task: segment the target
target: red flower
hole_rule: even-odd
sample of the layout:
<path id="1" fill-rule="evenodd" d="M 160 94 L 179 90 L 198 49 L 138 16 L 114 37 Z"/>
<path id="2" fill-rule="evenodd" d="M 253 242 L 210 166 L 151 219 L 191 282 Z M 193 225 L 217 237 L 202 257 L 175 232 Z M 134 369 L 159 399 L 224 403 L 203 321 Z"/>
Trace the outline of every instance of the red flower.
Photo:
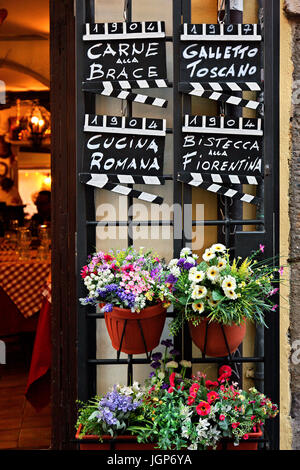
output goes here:
<path id="1" fill-rule="evenodd" d="M 190 407 L 195 401 L 195 398 L 194 398 L 190 396 L 189 395 L 187 403 Z"/>
<path id="2" fill-rule="evenodd" d="M 219 417 L 220 422 L 221 421 L 224 421 L 225 419 L 225 415 L 221 414 Z"/>
<path id="3" fill-rule="evenodd" d="M 81 277 L 84 279 L 88 274 L 88 266 L 84 266 L 81 271 Z"/>
<path id="4" fill-rule="evenodd" d="M 249 437 L 248 433 L 247 435 L 246 433 L 243 437 L 244 440 L 247 440 Z"/>
<path id="5" fill-rule="evenodd" d="M 120 269 L 122 269 L 122 272 L 127 273 L 134 271 L 134 266 L 131 264 L 124 266 Z"/>
<path id="6" fill-rule="evenodd" d="M 104 259 L 106 262 L 111 261 L 114 259 L 111 255 L 107 254 L 105 254 L 104 257 Z"/>
<path id="7" fill-rule="evenodd" d="M 189 390 L 190 394 L 194 393 L 197 394 L 197 390 L 198 392 L 200 386 L 198 385 L 200 384 L 195 383 L 193 384 L 192 385 Z"/>
<path id="8" fill-rule="evenodd" d="M 169 377 L 169 380 L 171 387 L 175 387 L 175 374 L 176 376 L 175 372 L 172 372 Z"/>
<path id="9" fill-rule="evenodd" d="M 220 377 L 217 379 L 222 382 L 226 379 L 230 377 L 232 373 L 232 370 L 230 366 L 224 365 L 219 369 Z"/>
<path id="10" fill-rule="evenodd" d="M 232 423 L 232 427 L 233 429 L 237 428 L 240 424 L 239 422 L 234 422 L 236 423 Z"/>
<path id="11" fill-rule="evenodd" d="M 218 385 L 219 385 L 217 381 L 215 381 L 207 380 L 205 383 L 206 388 L 209 388 L 207 389 L 218 387 Z"/>
<path id="12" fill-rule="evenodd" d="M 202 401 L 197 405 L 196 410 L 197 414 L 199 414 L 201 416 L 205 416 L 209 414 L 211 409 L 210 404 L 204 401 Z"/>
<path id="13" fill-rule="evenodd" d="M 173 388 L 172 386 L 168 388 L 168 393 L 173 393 L 175 389 L 174 390 L 174 386 Z"/>
<path id="14" fill-rule="evenodd" d="M 219 394 L 217 392 L 213 391 L 212 391 L 207 394 L 207 400 L 209 404 L 212 404 L 215 400 L 219 398 Z"/>

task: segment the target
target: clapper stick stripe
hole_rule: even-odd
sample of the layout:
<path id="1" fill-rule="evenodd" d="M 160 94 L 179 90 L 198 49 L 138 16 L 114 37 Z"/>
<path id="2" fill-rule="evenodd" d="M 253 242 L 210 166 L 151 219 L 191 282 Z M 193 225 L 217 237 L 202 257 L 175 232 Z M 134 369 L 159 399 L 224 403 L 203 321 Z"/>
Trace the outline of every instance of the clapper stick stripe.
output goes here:
<path id="1" fill-rule="evenodd" d="M 228 197 L 252 204 L 256 204 L 256 205 L 261 203 L 261 199 L 254 196 L 246 193 L 240 192 L 234 189 L 225 187 L 221 185 L 214 183 L 210 183 L 202 180 L 195 180 L 187 175 L 187 178 L 182 177 L 177 179 L 180 181 L 186 183 L 195 187 L 199 187 L 208 191 Z"/>
<path id="2" fill-rule="evenodd" d="M 106 179 L 107 177 L 107 182 L 117 183 L 124 184 L 134 184 L 157 185 L 165 185 L 165 176 L 144 176 L 140 175 L 108 174 L 110 175 L 104 174 L 100 174 L 98 175 Z M 87 178 L 88 180 L 92 174 L 86 174 L 82 173 L 80 176 L 82 182 L 86 182 Z"/>
<path id="3" fill-rule="evenodd" d="M 193 178 L 194 181 L 203 181 L 212 183 L 225 184 L 238 184 L 238 185 L 242 184 L 257 185 L 261 183 L 263 179 L 262 176 L 235 175 L 212 174 L 204 173 L 194 173 L 190 172 L 192 173 L 188 173 L 188 179 Z M 178 178 L 185 178 L 186 172 L 178 172 Z"/>
<path id="4" fill-rule="evenodd" d="M 133 197 L 147 202 L 158 204 L 162 204 L 163 198 L 159 196 L 149 193 L 142 191 L 135 190 L 117 183 L 111 183 L 108 179 L 108 175 L 99 174 L 91 174 L 90 178 L 85 175 L 79 179 L 80 181 L 88 185 L 101 189 L 105 189 L 121 195 Z"/>
<path id="5" fill-rule="evenodd" d="M 203 90 L 195 90 L 195 89 L 186 93 L 190 95 L 196 96 L 209 99 L 216 101 L 221 101 L 225 103 L 248 108 L 251 109 L 256 110 L 260 104 L 261 103 L 251 100 L 246 100 L 235 96 L 227 95 L 223 93 L 218 92 L 214 92 Z"/>
<path id="6" fill-rule="evenodd" d="M 156 106 L 162 108 L 166 108 L 169 102 L 165 99 L 152 97 L 140 94 L 136 94 L 125 90 L 121 90 L 113 89 L 110 85 L 106 85 L 108 86 L 102 90 L 98 89 L 93 90 L 89 89 L 88 91 L 93 92 L 99 94 L 103 96 L 108 96 L 117 98 L 121 99 L 125 99 L 129 101 Z"/>
<path id="7" fill-rule="evenodd" d="M 214 82 L 179 82 L 179 91 L 187 92 L 191 91 L 195 89 L 206 91 L 221 91 L 219 92 L 226 91 L 255 91 L 259 92 L 263 89 L 263 85 L 256 82 L 247 82 L 243 83 L 235 82 L 226 82 L 222 83 Z"/>
<path id="8" fill-rule="evenodd" d="M 132 80 L 110 81 L 98 81 L 96 80 L 91 82 L 87 81 L 82 82 L 82 87 L 83 91 L 91 91 L 95 89 L 100 89 L 110 85 L 112 89 L 122 90 L 137 89 L 165 88 L 168 88 L 170 85 L 168 81 L 164 79 L 158 79 L 154 80 Z"/>

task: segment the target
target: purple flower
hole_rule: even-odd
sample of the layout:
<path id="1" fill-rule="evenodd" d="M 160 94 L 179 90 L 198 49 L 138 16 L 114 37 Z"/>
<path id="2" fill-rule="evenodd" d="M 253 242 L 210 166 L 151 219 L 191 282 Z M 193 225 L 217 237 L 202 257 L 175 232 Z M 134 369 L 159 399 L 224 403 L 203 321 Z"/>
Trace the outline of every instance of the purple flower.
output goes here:
<path id="1" fill-rule="evenodd" d="M 169 388 L 169 385 L 165 383 L 163 383 L 161 388 L 165 390 Z"/>
<path id="2" fill-rule="evenodd" d="M 160 273 L 160 269 L 158 268 L 156 268 L 152 270 L 150 274 L 151 278 L 153 278 L 158 277 L 156 276 Z"/>
<path id="3" fill-rule="evenodd" d="M 182 267 L 184 268 L 182 269 L 188 270 L 195 266 L 195 263 L 193 263 L 185 262 Z"/>
<path id="4" fill-rule="evenodd" d="M 158 352 L 153 354 L 152 355 L 152 359 L 153 361 L 157 361 L 161 360 L 162 356 L 162 353 Z"/>
<path id="5" fill-rule="evenodd" d="M 263 254 L 264 252 L 264 250 L 265 246 L 261 244 L 259 245 L 259 249 Z"/>
<path id="6" fill-rule="evenodd" d="M 169 353 L 174 356 L 179 356 L 180 354 L 181 353 L 177 350 L 173 349 L 172 351 L 171 349 Z"/>
<path id="7" fill-rule="evenodd" d="M 110 303 L 109 303 L 105 305 L 104 308 L 104 312 L 108 312 L 107 313 L 112 311 L 113 309 L 113 305 Z"/>
<path id="8" fill-rule="evenodd" d="M 150 365 L 153 369 L 157 369 L 160 368 L 161 365 L 160 362 L 156 361 L 154 363 L 153 361 Z"/>
<path id="9" fill-rule="evenodd" d="M 166 279 L 166 282 L 172 284 L 176 283 L 177 282 L 177 278 L 172 274 L 169 274 Z"/>
<path id="10" fill-rule="evenodd" d="M 165 340 L 163 340 L 161 341 L 161 345 L 163 345 L 167 347 L 168 348 L 173 346 L 173 342 L 169 339 Z"/>
<path id="11" fill-rule="evenodd" d="M 182 267 L 183 265 L 186 261 L 186 259 L 184 258 L 180 258 L 177 263 L 177 266 Z"/>
<path id="12" fill-rule="evenodd" d="M 284 270 L 283 266 L 281 266 L 278 271 L 281 277 L 283 274 Z"/>
<path id="13" fill-rule="evenodd" d="M 155 372 L 153 371 L 149 374 L 149 378 L 151 378 L 155 376 Z"/>

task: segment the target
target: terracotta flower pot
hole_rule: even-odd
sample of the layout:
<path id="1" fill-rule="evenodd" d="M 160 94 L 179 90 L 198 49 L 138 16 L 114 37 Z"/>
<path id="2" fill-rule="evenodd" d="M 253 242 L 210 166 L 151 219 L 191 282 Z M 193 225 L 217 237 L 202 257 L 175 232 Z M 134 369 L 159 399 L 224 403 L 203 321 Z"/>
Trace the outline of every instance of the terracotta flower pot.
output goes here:
<path id="1" fill-rule="evenodd" d="M 263 432 L 259 426 L 257 432 L 249 433 L 248 435 L 248 439 L 246 440 L 240 440 L 239 446 L 235 446 L 232 441 L 231 443 L 229 440 L 223 439 L 222 442 L 217 445 L 217 450 L 230 450 L 228 451 L 237 450 L 237 451 L 244 450 L 257 450 L 258 448 L 258 442 L 253 441 L 254 439 L 258 439 L 262 436 Z"/>
<path id="2" fill-rule="evenodd" d="M 140 354 L 145 353 L 145 349 L 149 352 L 159 345 L 160 339 L 165 322 L 166 316 L 166 309 L 160 303 L 153 306 L 148 307 L 144 309 L 139 313 L 132 313 L 130 309 L 126 309 L 114 307 L 112 311 L 105 314 L 105 323 L 113 346 L 116 350 L 120 350 L 127 354 Z"/>
<path id="3" fill-rule="evenodd" d="M 198 348 L 208 356 L 217 357 L 228 356 L 229 353 L 226 344 L 221 324 L 217 322 L 210 322 L 206 317 L 195 327 L 190 320 L 189 324 L 189 328 L 192 340 Z M 223 325 L 223 329 L 226 337 L 230 353 L 233 353 L 243 341 L 246 331 L 246 324 L 245 322 L 239 325 Z M 206 325 L 207 327 L 207 336 L 206 333 Z M 205 343 L 205 335 L 206 337 L 206 346 Z"/>
<path id="4" fill-rule="evenodd" d="M 103 442 L 99 442 L 99 435 L 85 435 L 81 437 L 80 436 L 82 425 L 80 425 L 77 431 L 75 438 L 80 441 L 80 450 L 136 450 L 140 451 L 145 450 L 154 450 L 155 444 L 147 443 L 138 443 L 136 436 L 128 435 L 121 435 L 113 438 L 109 435 L 101 435 Z"/>

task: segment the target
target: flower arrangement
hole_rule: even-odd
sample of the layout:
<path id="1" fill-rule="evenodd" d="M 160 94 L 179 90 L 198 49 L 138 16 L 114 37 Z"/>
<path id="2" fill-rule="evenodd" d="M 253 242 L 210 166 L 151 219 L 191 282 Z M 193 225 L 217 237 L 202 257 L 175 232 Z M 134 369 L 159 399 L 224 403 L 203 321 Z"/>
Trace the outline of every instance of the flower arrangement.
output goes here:
<path id="1" fill-rule="evenodd" d="M 102 435 L 109 435 L 113 437 L 125 433 L 132 422 L 136 422 L 139 412 L 143 409 L 141 408 L 144 392 L 138 383 L 134 382 L 132 386 L 128 387 L 124 386 L 116 385 L 104 396 L 97 396 L 85 403 L 78 401 L 79 407 L 79 413 L 76 426 L 78 429 L 81 424 L 81 436 L 86 434 L 99 435 L 100 439 Z"/>
<path id="2" fill-rule="evenodd" d="M 76 427 L 81 426 L 80 437 L 87 435 L 98 435 L 100 440 L 102 435 L 108 434 L 114 438 L 120 435 L 135 435 L 139 443 L 154 443 L 155 448 L 166 450 L 199 450 L 214 449 L 225 439 L 233 440 L 236 446 L 250 438 L 252 433 L 258 432 L 267 419 L 277 417 L 278 407 L 268 398 L 253 387 L 246 391 L 240 389 L 236 383 L 231 382 L 232 371 L 230 366 L 224 364 L 219 370 L 219 377 L 214 381 L 207 379 L 205 374 L 199 372 L 190 378 L 186 377 L 186 372 L 191 366 L 191 362 L 183 360 L 178 363 L 176 359 L 179 354 L 174 348 L 171 340 L 167 339 L 161 342 L 165 347 L 164 353 L 152 353 L 152 371 L 142 387 L 136 382 L 130 387 L 115 385 L 104 397 L 96 397 L 86 403 L 80 403 L 80 409 Z"/>
<path id="3" fill-rule="evenodd" d="M 206 249 L 199 263 L 197 259 L 198 255 L 193 254 L 190 248 L 183 248 L 178 259 L 173 259 L 169 262 L 166 280 L 165 296 L 173 303 L 177 314 L 171 326 L 171 333 L 176 334 L 180 329 L 184 320 L 190 320 L 195 326 L 204 318 L 226 325 L 240 325 L 245 319 L 265 325 L 264 318 L 264 312 L 273 311 L 278 307 L 272 301 L 272 296 L 280 289 L 272 287 L 274 283 L 279 282 L 276 273 L 282 274 L 283 268 L 274 267 L 272 260 L 262 262 L 256 259 L 258 255 L 264 251 L 264 246 L 260 245 L 259 249 L 249 257 L 243 260 L 239 257 L 230 261 L 229 251 L 223 244 L 217 243 Z"/>
<path id="4" fill-rule="evenodd" d="M 133 312 L 139 312 L 148 306 L 154 305 L 165 300 L 164 295 L 164 282 L 166 271 L 166 264 L 150 251 L 144 252 L 142 247 L 137 251 L 132 247 L 121 250 L 111 250 L 107 253 L 100 251 L 89 257 L 88 264 L 82 268 L 81 275 L 88 290 L 88 296 L 80 299 L 81 304 L 85 305 L 90 304 L 95 305 L 99 303 L 105 303 L 103 311 L 108 312 L 112 311 L 113 306 L 129 309 Z"/>
<path id="5" fill-rule="evenodd" d="M 174 371 L 174 364 L 167 363 L 162 359 L 160 369 L 150 375 L 150 382 L 147 396 L 143 400 L 144 416 L 143 425 L 131 426 L 130 430 L 137 434 L 139 442 L 156 442 L 158 447 L 163 450 L 180 449 L 196 450 L 215 449 L 218 443 L 225 438 L 234 440 L 234 445 L 239 445 L 240 440 L 247 440 L 250 434 L 258 431 L 268 418 L 274 418 L 278 413 L 278 407 L 268 398 L 253 387 L 247 392 L 239 389 L 236 383 L 230 384 L 231 368 L 225 365 L 220 368 L 220 375 L 216 381 L 206 380 L 206 376 L 199 372 L 190 379 L 185 378 L 185 369 L 191 365 L 188 361 L 180 361 L 181 369 L 180 374 Z M 168 376 L 166 372 L 173 368 L 173 370 Z"/>

